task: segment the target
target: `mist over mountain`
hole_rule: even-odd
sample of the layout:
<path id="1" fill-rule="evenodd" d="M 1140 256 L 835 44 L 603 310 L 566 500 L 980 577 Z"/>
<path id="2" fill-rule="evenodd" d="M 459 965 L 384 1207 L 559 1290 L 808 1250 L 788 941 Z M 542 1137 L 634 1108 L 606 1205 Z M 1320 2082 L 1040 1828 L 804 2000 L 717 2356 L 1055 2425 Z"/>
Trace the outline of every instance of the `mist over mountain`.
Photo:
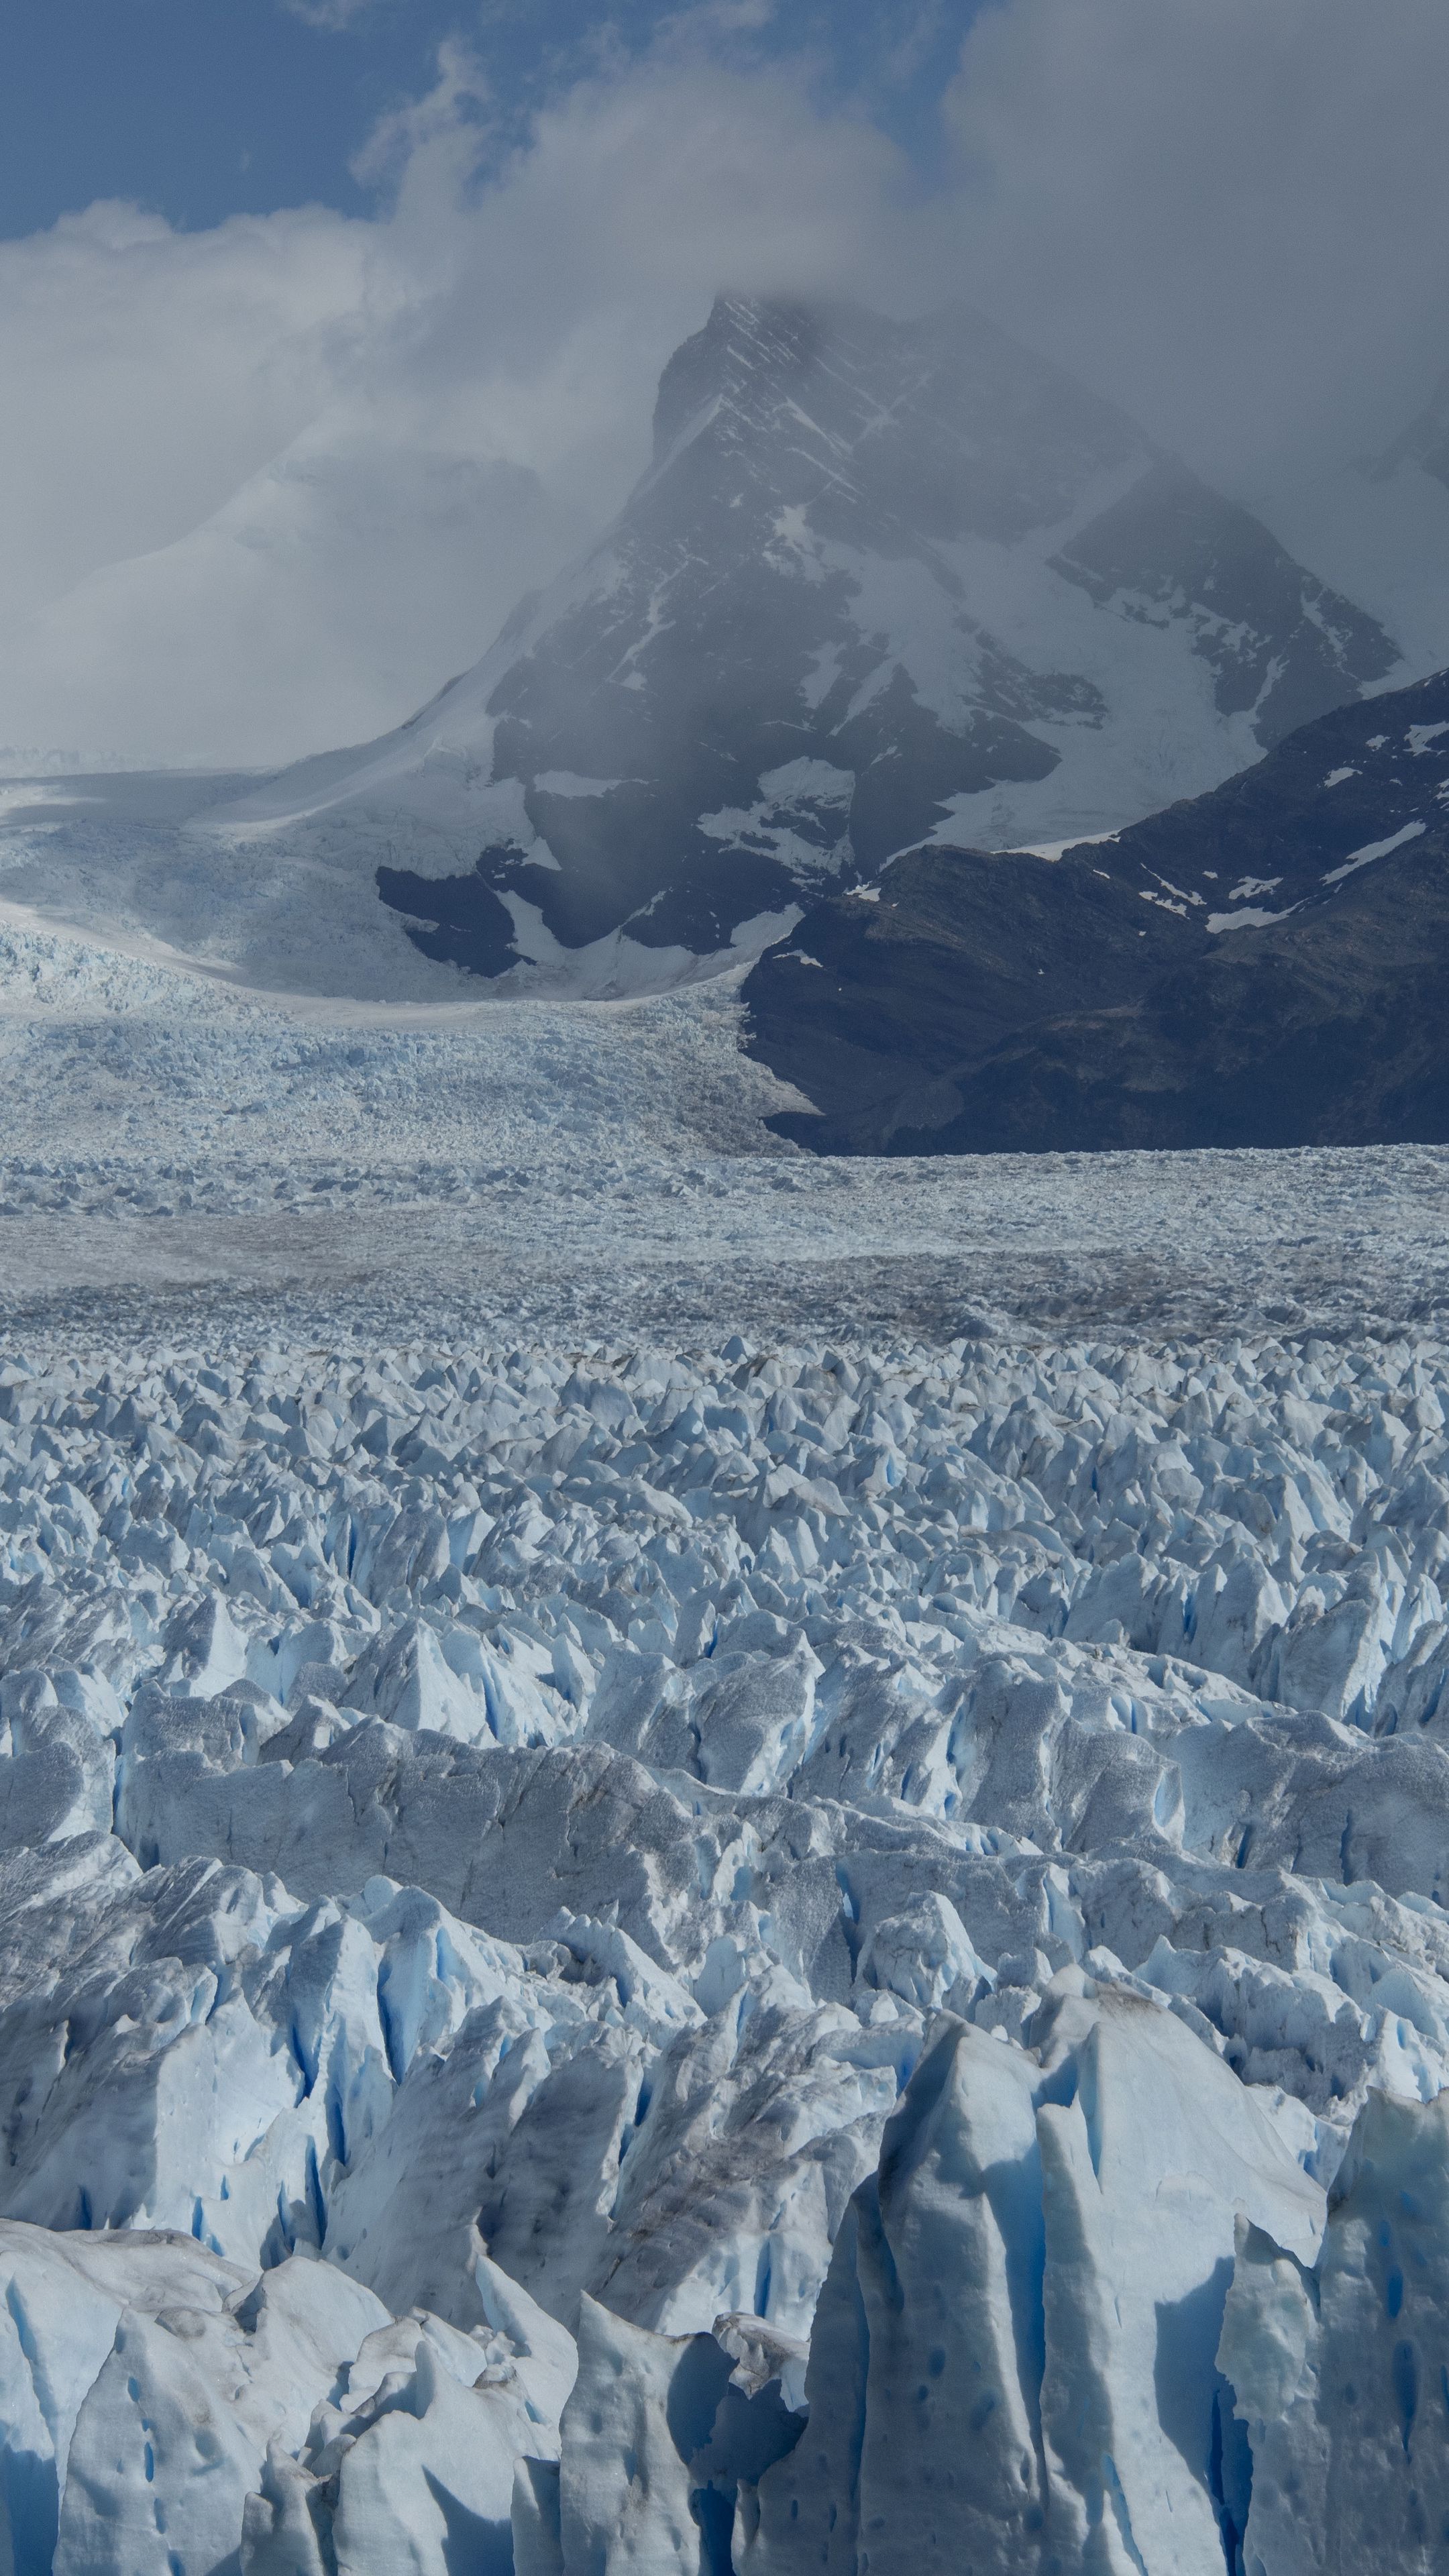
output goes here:
<path id="1" fill-rule="evenodd" d="M 1213 492 L 1112 406 L 960 306 L 903 323 L 861 309 L 725 298 L 664 370 L 650 469 L 605 537 L 545 595 L 522 602 L 483 661 L 397 734 L 361 753 L 303 765 L 234 811 L 238 828 L 352 824 L 379 843 L 378 888 L 424 954 L 487 976 L 535 972 L 588 991 L 633 990 L 767 943 L 794 908 L 933 834 L 995 847 L 1109 830 L 1237 771 L 1294 726 L 1385 679 L 1398 651 L 1378 622 L 1317 582 L 1251 515 Z"/>

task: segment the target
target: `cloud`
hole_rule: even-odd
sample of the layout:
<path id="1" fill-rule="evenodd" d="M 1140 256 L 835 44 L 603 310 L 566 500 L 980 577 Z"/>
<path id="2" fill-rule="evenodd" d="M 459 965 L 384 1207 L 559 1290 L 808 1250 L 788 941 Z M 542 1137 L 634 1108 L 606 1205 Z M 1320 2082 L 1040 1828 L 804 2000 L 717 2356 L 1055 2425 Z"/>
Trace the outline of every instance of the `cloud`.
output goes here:
<path id="1" fill-rule="evenodd" d="M 647 458 L 653 390 L 664 361 L 724 285 L 891 294 L 900 164 L 863 123 L 818 114 L 791 70 L 734 70 L 682 35 L 631 68 L 581 83 L 538 117 L 524 146 L 499 154 L 483 79 L 461 48 L 444 48 L 435 90 L 378 135 L 371 168 L 392 181 L 387 209 L 368 222 L 313 209 L 183 235 L 126 207 L 99 208 L 0 252 L 0 333 L 16 356 L 0 390 L 0 556 L 11 568 L 12 614 L 0 639 L 0 742 L 146 760 L 268 764 L 399 719 L 488 644 L 521 590 L 543 579 L 614 510 Z"/>
<path id="2" fill-rule="evenodd" d="M 642 57 L 614 59 L 551 100 L 518 141 L 463 44 L 443 47 L 433 88 L 380 125 L 358 165 L 380 204 L 365 222 L 314 207 L 183 235 L 130 207 L 101 206 L 0 252 L 0 542 L 9 611 L 0 639 L 0 740 L 138 758 L 264 764 L 398 720 L 487 644 L 513 603 L 612 513 L 645 460 L 656 376 L 718 290 L 846 293 L 905 310 L 963 293 L 1135 411 L 1158 436 L 1257 507 L 1319 568 L 1395 616 L 1389 557 L 1421 582 L 1423 651 L 1449 627 L 1449 556 L 1426 548 L 1420 521 L 1345 472 L 1345 458 L 1386 444 L 1425 401 L 1449 354 L 1449 166 L 1436 127 L 1449 76 L 1449 12 L 1433 0 L 1110 0 L 995 0 L 970 29 L 944 109 L 955 160 L 928 194 L 864 117 L 824 105 L 810 67 L 760 53 L 768 8 L 729 1 L 679 13 Z"/>
<path id="3" fill-rule="evenodd" d="M 1449 89 L 1449 12 L 1433 0 L 1179 0 L 1012 0 L 984 11 L 967 36 L 946 111 L 960 156 L 962 259 L 974 291 L 1124 401 L 1169 440 L 1232 481 L 1267 473 L 1274 457 L 1387 440 L 1424 401 L 1449 352 L 1449 156 L 1442 147 L 1442 102 Z"/>
<path id="4" fill-rule="evenodd" d="M 445 38 L 436 49 L 436 76 L 432 89 L 384 113 L 351 161 L 351 173 L 361 186 L 379 188 L 402 183 L 413 166 L 426 169 L 434 200 L 443 180 L 451 198 L 478 165 L 492 92 L 486 74 L 474 51 L 461 37 Z"/>
<path id="5" fill-rule="evenodd" d="M 402 280 L 384 283 L 371 228 L 316 209 L 184 235 L 126 205 L 100 204 L 27 241 L 0 242 L 0 318 L 8 359 L 0 378 L 0 552 L 10 612 L 25 610 L 98 561 L 150 547 L 219 506 L 244 477 L 296 435 L 358 361 L 364 340 L 403 292 Z"/>
<path id="6" fill-rule="evenodd" d="M 90 759 L 266 767 L 316 747 L 366 739 L 386 730 L 479 654 L 503 606 L 559 568 L 593 533 L 588 520 L 523 464 L 434 451 L 344 413 L 325 416 L 200 526 L 166 548 L 93 572 L 31 621 L 26 644 L 27 680 L 48 710 L 89 709 Z"/>
<path id="7" fill-rule="evenodd" d="M 372 0 L 280 0 L 280 4 L 287 14 L 322 32 L 342 32 L 355 23 L 372 4 Z"/>
<path id="8" fill-rule="evenodd" d="M 1413 468 L 1375 482 L 1354 461 L 1384 451 L 1425 404 L 1449 354 L 1449 157 L 1442 148 L 1442 100 L 1449 91 L 1449 12 L 1432 0 L 1184 0 L 1008 0 L 983 12 L 967 36 L 945 110 L 958 156 L 949 218 L 962 290 L 1131 410 L 1166 444 L 1261 514 L 1296 554 L 1383 619 L 1418 670 L 1449 663 L 1449 493 Z"/>

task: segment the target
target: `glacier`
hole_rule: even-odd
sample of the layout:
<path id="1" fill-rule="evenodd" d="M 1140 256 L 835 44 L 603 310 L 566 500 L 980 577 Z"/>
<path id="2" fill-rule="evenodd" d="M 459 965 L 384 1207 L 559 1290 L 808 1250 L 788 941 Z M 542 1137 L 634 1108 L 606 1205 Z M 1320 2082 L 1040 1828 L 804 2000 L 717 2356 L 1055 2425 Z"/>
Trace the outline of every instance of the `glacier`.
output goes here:
<path id="1" fill-rule="evenodd" d="M 1444 2532 L 1449 1881 L 1449 1351 L 1429 1332 L 1020 1337 L 1003 1328 L 944 1338 L 476 1339 L 470 1346 L 273 1340 L 229 1355 L 162 1341 L 11 1351 L 0 1373 L 0 2229 L 5 2562 L 18 2569 L 300 2571 L 905 2568 L 1262 2571 L 1437 2564 Z"/>
<path id="2" fill-rule="evenodd" d="M 764 1124 L 792 1095 L 742 1050 L 738 981 L 605 1005 L 324 999 L 250 988 L 130 932 L 67 934 L 11 904 L 0 925 L 0 2493 L 0 2569 L 136 2576 L 533 2576 L 954 2566 L 1037 2572 L 1430 2568 L 1442 2557 L 1445 2129 L 1449 2066 L 1449 1313 L 1443 1149 L 905 1158 L 806 1154 Z"/>

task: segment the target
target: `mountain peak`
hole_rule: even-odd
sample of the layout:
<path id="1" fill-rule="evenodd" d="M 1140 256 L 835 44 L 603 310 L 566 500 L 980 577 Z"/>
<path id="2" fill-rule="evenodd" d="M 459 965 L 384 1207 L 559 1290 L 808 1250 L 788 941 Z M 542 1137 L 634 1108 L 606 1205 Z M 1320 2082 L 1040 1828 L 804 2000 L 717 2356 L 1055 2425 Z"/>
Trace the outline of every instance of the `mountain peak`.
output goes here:
<path id="1" fill-rule="evenodd" d="M 847 303 L 725 294 L 665 367 L 655 414 L 655 461 L 592 554 L 509 626 L 481 665 L 388 745 L 306 776 L 294 818 L 314 795 L 364 808 L 379 848 L 378 888 L 425 954 L 482 972 L 590 992 L 646 989 L 758 952 L 826 888 L 868 881 L 897 851 L 932 837 L 995 848 L 1079 840 L 1216 785 L 1296 722 L 1342 702 L 1390 671 L 1397 651 L 1373 621 L 1312 578 L 1255 519 L 1207 489 L 1117 408 L 962 304 L 904 320 Z M 449 847 L 470 850 L 459 874 L 439 871 L 437 831 L 446 810 Z"/>
<path id="2" fill-rule="evenodd" d="M 676 351 L 661 380 L 654 422 L 654 470 L 657 475 L 703 432 L 775 475 L 782 499 L 816 498 L 841 484 L 882 523 L 925 523 L 925 533 L 948 538 L 971 532 L 1007 537 L 1070 515 L 1085 475 L 1147 465 L 1155 452 L 1142 432 L 1122 413 L 959 301 L 904 320 L 848 302 L 720 295 L 702 329 Z"/>

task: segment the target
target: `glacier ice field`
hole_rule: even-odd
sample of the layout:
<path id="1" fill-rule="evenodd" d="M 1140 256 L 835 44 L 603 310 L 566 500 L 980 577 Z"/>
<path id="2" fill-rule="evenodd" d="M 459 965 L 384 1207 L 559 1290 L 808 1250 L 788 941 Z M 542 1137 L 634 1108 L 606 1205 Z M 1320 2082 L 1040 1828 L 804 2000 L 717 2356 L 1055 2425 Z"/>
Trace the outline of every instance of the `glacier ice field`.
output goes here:
<path id="1" fill-rule="evenodd" d="M 9 2576 L 807 2576 L 1300 2576 L 1449 2565 L 1449 1289 L 1442 1150 L 843 1164 L 803 1156 L 761 1127 L 781 1090 L 740 1055 L 729 983 L 629 1007 L 284 1008 L 135 953 L 11 922 L 0 952 L 0 2567 Z"/>

